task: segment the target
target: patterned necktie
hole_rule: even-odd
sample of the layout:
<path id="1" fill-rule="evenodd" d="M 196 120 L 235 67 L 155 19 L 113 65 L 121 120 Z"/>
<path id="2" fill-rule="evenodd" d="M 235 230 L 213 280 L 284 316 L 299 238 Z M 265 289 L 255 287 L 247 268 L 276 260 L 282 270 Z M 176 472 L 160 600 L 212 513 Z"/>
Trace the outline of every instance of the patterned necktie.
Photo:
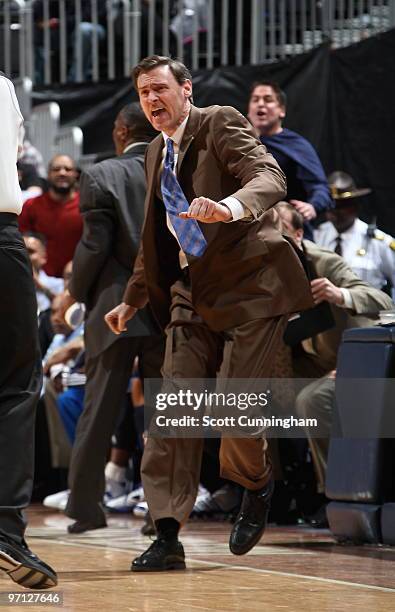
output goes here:
<path id="1" fill-rule="evenodd" d="M 340 256 L 342 256 L 342 239 L 341 234 L 338 234 L 336 238 L 336 243 L 335 247 L 334 252 Z"/>
<path id="2" fill-rule="evenodd" d="M 161 190 L 164 203 L 172 225 L 174 229 L 181 247 L 184 252 L 199 258 L 205 251 L 207 247 L 207 243 L 198 223 L 195 219 L 182 219 L 177 215 L 181 212 L 185 212 L 189 209 L 189 204 L 173 171 L 174 163 L 174 148 L 172 139 L 167 138 L 167 149 L 161 177 Z"/>

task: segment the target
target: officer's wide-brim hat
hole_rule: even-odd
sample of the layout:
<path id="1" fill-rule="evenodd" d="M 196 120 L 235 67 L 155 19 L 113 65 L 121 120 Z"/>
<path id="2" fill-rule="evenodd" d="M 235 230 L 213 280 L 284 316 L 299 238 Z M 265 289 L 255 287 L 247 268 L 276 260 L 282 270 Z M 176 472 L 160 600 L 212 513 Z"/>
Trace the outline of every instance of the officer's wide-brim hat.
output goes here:
<path id="1" fill-rule="evenodd" d="M 328 176 L 328 182 L 333 200 L 335 200 L 336 206 L 346 205 L 350 200 L 369 194 L 372 190 L 369 188 L 357 188 L 354 179 L 348 174 L 342 171 L 335 171 Z"/>

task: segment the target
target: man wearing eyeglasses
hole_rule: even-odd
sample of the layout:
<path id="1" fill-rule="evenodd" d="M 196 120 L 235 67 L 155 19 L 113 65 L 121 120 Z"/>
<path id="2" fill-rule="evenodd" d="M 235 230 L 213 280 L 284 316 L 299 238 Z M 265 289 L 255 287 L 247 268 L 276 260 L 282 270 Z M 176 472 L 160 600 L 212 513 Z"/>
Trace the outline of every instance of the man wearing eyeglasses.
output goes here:
<path id="1" fill-rule="evenodd" d="M 40 196 L 26 201 L 19 219 L 19 227 L 22 233 L 31 232 L 39 233 L 46 239 L 47 253 L 47 261 L 43 269 L 48 276 L 62 277 L 64 267 L 73 257 L 76 246 L 82 236 L 82 220 L 79 208 L 79 193 L 77 189 L 77 170 L 74 160 L 66 155 L 57 155 L 49 162 L 48 171 L 48 191 Z"/>

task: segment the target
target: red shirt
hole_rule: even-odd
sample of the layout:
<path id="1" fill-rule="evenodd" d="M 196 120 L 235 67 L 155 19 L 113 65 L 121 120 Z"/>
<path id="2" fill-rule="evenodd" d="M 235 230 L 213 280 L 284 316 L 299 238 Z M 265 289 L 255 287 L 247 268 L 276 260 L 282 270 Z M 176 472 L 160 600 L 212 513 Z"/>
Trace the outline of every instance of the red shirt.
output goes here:
<path id="1" fill-rule="evenodd" d="M 79 192 L 75 194 L 73 198 L 66 202 L 60 202 L 53 200 L 48 192 L 26 201 L 19 217 L 19 227 L 21 232 L 34 232 L 42 234 L 47 239 L 47 262 L 44 268 L 45 273 L 51 276 L 61 277 L 65 266 L 73 257 L 76 246 L 80 239 L 82 234 L 83 223 L 79 208 Z"/>

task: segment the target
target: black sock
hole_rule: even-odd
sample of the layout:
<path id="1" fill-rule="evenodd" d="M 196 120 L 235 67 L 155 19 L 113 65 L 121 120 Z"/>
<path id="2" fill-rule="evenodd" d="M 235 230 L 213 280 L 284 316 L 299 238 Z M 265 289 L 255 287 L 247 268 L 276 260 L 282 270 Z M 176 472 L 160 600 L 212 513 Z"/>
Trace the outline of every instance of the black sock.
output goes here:
<path id="1" fill-rule="evenodd" d="M 178 534 L 180 527 L 180 523 L 173 518 L 169 517 L 170 518 L 163 518 L 155 521 L 155 525 L 157 530 L 158 538 L 168 540 L 177 540 Z"/>

